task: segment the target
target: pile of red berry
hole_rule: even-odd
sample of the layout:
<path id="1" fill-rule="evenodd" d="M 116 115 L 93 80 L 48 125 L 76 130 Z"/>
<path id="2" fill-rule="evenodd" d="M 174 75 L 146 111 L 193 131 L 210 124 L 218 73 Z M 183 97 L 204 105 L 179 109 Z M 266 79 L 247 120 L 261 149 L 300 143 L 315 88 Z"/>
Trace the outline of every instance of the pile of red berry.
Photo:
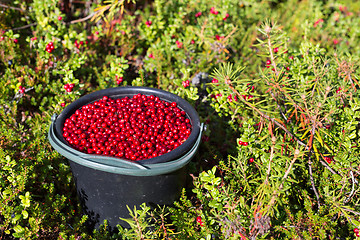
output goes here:
<path id="1" fill-rule="evenodd" d="M 68 92 L 72 92 L 72 91 L 75 86 L 76 85 L 72 83 L 70 84 L 66 84 L 64 85 L 64 89 Z"/>
<path id="2" fill-rule="evenodd" d="M 54 47 L 53 42 L 49 42 L 46 46 L 46 51 L 50 53 L 54 50 Z"/>
<path id="3" fill-rule="evenodd" d="M 156 157 L 169 152 L 180 146 L 187 139 L 191 133 L 192 127 L 184 111 L 177 107 L 177 102 L 166 102 L 153 95 L 149 96 L 138 94 L 131 98 L 127 97 L 119 99 L 112 99 L 106 96 L 99 100 L 86 105 L 79 109 L 65 121 L 63 128 L 63 136 L 72 147 L 82 152 L 93 154 L 113 156 L 136 161 Z"/>

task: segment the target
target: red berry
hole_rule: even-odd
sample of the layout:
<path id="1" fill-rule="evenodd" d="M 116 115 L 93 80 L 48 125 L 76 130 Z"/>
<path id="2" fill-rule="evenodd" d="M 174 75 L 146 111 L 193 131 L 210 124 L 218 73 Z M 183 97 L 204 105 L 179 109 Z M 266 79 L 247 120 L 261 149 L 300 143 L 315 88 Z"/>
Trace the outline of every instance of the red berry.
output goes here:
<path id="1" fill-rule="evenodd" d="M 219 13 L 219 12 L 215 10 L 215 7 L 213 7 L 210 9 L 210 13 L 216 15 Z"/>
<path id="2" fill-rule="evenodd" d="M 266 63 L 266 65 L 270 65 L 271 64 L 271 60 L 267 60 Z"/>
<path id="3" fill-rule="evenodd" d="M 190 81 L 188 80 L 184 81 L 183 80 L 182 84 L 184 88 L 186 88 L 190 86 Z"/>
<path id="4" fill-rule="evenodd" d="M 328 164 L 331 164 L 332 160 L 332 158 L 327 156 L 324 157 L 324 158 Z"/>
<path id="5" fill-rule="evenodd" d="M 353 232 L 354 230 L 354 233 L 359 233 L 359 229 L 358 228 L 354 228 Z"/>
<path id="6" fill-rule="evenodd" d="M 247 142 L 243 142 L 242 146 L 243 145 L 244 146 L 248 146 L 249 143 Z"/>
<path id="7" fill-rule="evenodd" d="M 190 136 L 192 127 L 188 118 L 186 118 L 186 113 L 178 108 L 176 103 L 165 102 L 152 95 L 148 96 L 137 94 L 131 98 L 127 97 L 115 100 L 105 96 L 99 100 L 86 105 L 79 109 L 65 121 L 63 131 L 63 136 L 70 145 L 82 152 L 93 154 L 100 154 L 123 158 L 135 161 L 159 156 L 171 151 L 182 144 Z M 66 88 L 71 90 L 69 83 Z"/>
<path id="8" fill-rule="evenodd" d="M 62 104 L 61 102 L 61 107 L 65 107 L 66 104 L 63 102 Z"/>
<path id="9" fill-rule="evenodd" d="M 149 28 L 152 24 L 152 21 L 150 20 L 146 21 L 145 23 Z"/>
<path id="10" fill-rule="evenodd" d="M 58 16 L 58 20 L 61 21 L 62 20 L 62 16 Z"/>
<path id="11" fill-rule="evenodd" d="M 196 18 L 201 16 L 202 14 L 202 12 L 197 12 L 195 15 Z"/>
<path id="12" fill-rule="evenodd" d="M 274 53 L 276 53 L 280 50 L 278 49 L 280 48 L 276 47 L 273 49 Z"/>
<path id="13" fill-rule="evenodd" d="M 196 220 L 199 224 L 200 222 L 201 224 L 202 220 L 201 216 L 197 216 Z"/>
<path id="14" fill-rule="evenodd" d="M 13 41 L 14 43 L 18 43 L 18 39 L 14 39 Z"/>
<path id="15" fill-rule="evenodd" d="M 254 158 L 250 158 L 249 161 L 251 163 L 255 162 L 254 161 Z"/>
<path id="16" fill-rule="evenodd" d="M 183 43 L 177 40 L 176 43 L 176 44 L 178 48 L 182 48 L 183 47 Z"/>

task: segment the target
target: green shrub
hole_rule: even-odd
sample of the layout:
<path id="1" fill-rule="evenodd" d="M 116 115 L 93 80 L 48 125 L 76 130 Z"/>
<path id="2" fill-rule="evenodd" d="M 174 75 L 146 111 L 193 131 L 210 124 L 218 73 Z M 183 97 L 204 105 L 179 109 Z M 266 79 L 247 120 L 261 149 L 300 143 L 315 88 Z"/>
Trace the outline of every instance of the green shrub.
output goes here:
<path id="1" fill-rule="evenodd" d="M 127 1 L 109 1 L 100 6 L 83 2 L 72 2 L 68 7 L 62 4 L 67 1 L 35 0 L 2 4 L 0 18 L 0 118 L 0 204 L 0 239 L 295 239 L 350 239 L 354 237 L 353 229 L 359 228 L 359 95 L 359 3 L 350 1 L 235 1 L 231 0 L 210 2 L 201 0 L 137 2 Z M 106 221 L 100 228 L 90 233 L 85 228 L 86 216 L 82 216 L 68 161 L 51 148 L 47 136 L 51 115 L 62 112 L 63 107 L 85 94 L 101 89 L 125 85 L 148 86 L 170 91 L 188 100 L 197 110 L 206 127 L 198 153 L 190 165 L 190 184 L 183 190 L 181 198 L 172 206 L 153 208 L 143 205 L 137 209 L 129 209 L 132 218 L 125 220 L 131 225 L 129 229 L 118 227 L 119 233 L 109 233 Z M 69 84 L 75 85 L 69 90 Z"/>

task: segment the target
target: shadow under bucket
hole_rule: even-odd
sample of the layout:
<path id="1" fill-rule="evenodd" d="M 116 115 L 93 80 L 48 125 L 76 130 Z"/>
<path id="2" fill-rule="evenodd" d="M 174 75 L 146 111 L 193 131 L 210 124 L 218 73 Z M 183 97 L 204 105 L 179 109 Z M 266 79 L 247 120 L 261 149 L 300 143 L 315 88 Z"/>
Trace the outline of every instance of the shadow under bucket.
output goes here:
<path id="1" fill-rule="evenodd" d="M 115 230 L 117 223 L 124 227 L 130 227 L 127 223 L 119 218 L 130 218 L 127 206 L 139 209 L 140 204 L 145 203 L 149 206 L 162 205 L 172 205 L 174 201 L 178 199 L 181 193 L 181 189 L 185 187 L 187 172 L 187 165 L 195 155 L 201 141 L 202 125 L 199 120 L 198 114 L 190 104 L 178 96 L 162 90 L 143 87 L 120 87 L 107 89 L 92 93 L 80 98 L 71 104 L 58 116 L 53 115 L 48 136 L 50 144 L 62 155 L 69 160 L 72 173 L 83 212 L 89 216 L 88 225 L 92 228 L 98 228 L 106 218 L 110 229 Z M 171 102 L 175 101 L 181 109 L 185 111 L 192 125 L 192 132 L 189 137 L 184 143 L 174 150 L 158 157 L 134 162 L 128 160 L 112 157 L 88 154 L 75 150 L 62 138 L 62 127 L 66 118 L 70 116 L 78 109 L 87 104 L 107 96 L 114 99 L 139 94 L 158 96 L 162 100 Z"/>

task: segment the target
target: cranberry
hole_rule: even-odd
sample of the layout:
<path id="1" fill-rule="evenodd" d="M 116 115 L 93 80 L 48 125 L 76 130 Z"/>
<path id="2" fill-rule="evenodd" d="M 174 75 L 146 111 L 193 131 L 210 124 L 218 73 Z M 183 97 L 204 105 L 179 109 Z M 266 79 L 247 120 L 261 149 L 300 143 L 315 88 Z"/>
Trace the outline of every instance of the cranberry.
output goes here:
<path id="1" fill-rule="evenodd" d="M 131 98 L 127 97 L 115 100 L 105 96 L 94 103 L 88 104 L 77 110 L 65 121 L 63 129 L 63 136 L 71 146 L 80 151 L 91 154 L 99 154 L 123 158 L 135 161 L 159 156 L 167 153 L 173 150 L 182 144 L 190 136 L 192 127 L 189 120 L 186 116 L 185 112 L 179 109 L 176 102 L 166 102 L 152 95 L 148 96 L 137 94 Z M 67 89 L 74 87 L 72 84 L 67 84 L 63 87 Z"/>
<path id="2" fill-rule="evenodd" d="M 267 60 L 266 63 L 266 65 L 270 65 L 271 64 L 271 60 Z"/>
<path id="3" fill-rule="evenodd" d="M 274 53 L 278 53 L 279 49 L 280 48 L 276 47 L 273 49 Z"/>

